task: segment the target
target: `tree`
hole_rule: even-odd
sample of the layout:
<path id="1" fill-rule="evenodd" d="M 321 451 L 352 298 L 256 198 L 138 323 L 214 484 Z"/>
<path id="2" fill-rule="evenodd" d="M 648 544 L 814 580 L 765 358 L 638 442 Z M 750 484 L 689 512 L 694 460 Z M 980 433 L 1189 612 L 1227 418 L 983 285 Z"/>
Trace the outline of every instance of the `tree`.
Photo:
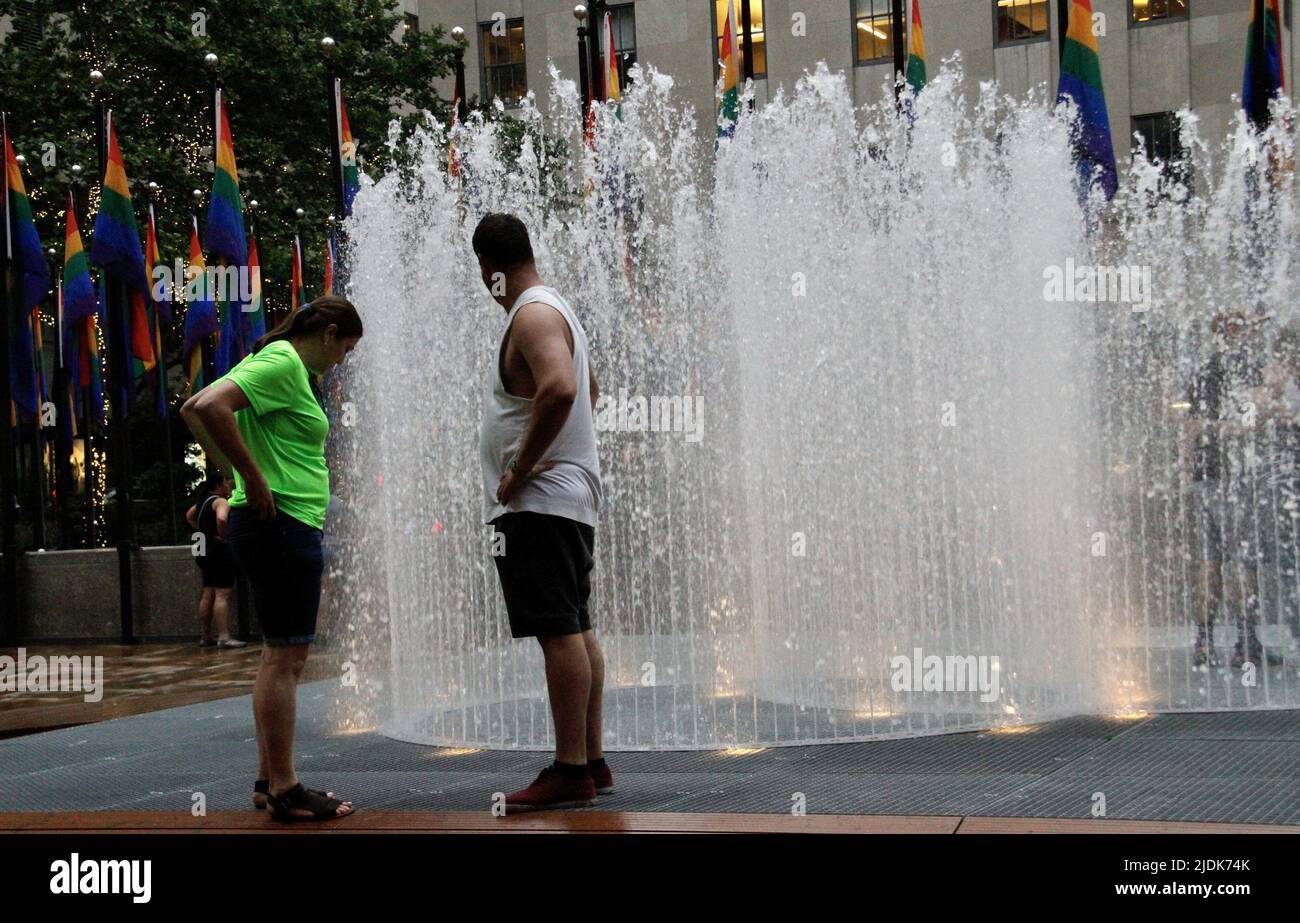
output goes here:
<path id="1" fill-rule="evenodd" d="M 110 100 L 138 215 L 142 216 L 150 180 L 160 186 L 156 204 L 162 260 L 169 263 L 188 254 L 192 188 L 204 191 L 201 234 L 212 180 L 212 75 L 202 59 L 210 52 L 219 56 L 218 72 L 230 117 L 244 201 L 259 200 L 256 224 L 267 305 L 288 307 L 290 236 L 301 228 L 309 295 L 320 293 L 327 216 L 333 212 L 329 109 L 321 37 L 335 38 L 335 67 L 341 78 L 351 127 L 368 172 L 378 175 L 388 165 L 388 125 L 396 117 L 408 133 L 428 110 L 445 121 L 451 108 L 433 89 L 433 80 L 450 72 L 454 46 L 444 40 L 441 26 L 428 31 L 404 30 L 404 16 L 395 0 L 207 0 L 202 5 L 161 0 L 114 0 L 110 3 L 57 0 L 0 0 L 0 14 L 11 17 L 14 29 L 0 51 L 0 102 L 7 111 L 15 148 L 27 156 L 27 181 L 42 242 L 62 252 L 63 214 L 72 163 L 83 164 L 85 183 L 96 187 L 95 111 L 88 74 L 95 67 L 105 74 L 102 90 Z M 42 162 L 52 143 L 55 163 Z M 306 214 L 300 223 L 294 216 L 299 206 Z"/>
<path id="2" fill-rule="evenodd" d="M 288 307 L 292 233 L 301 230 L 308 295 L 321 293 L 327 215 L 334 211 L 329 92 L 320 38 L 335 39 L 334 66 L 342 82 L 351 129 L 369 173 L 377 175 L 387 169 L 389 123 L 398 118 L 403 136 L 420 123 L 426 110 L 446 122 L 451 107 L 434 92 L 433 80 L 450 72 L 455 46 L 443 41 L 443 30 L 404 30 L 404 17 L 395 0 L 207 0 L 181 3 L 164 0 L 0 0 L 0 17 L 8 17 L 13 29 L 0 44 L 0 100 L 16 150 L 26 156 L 25 178 L 40 238 L 61 267 L 67 191 L 75 162 L 83 165 L 82 184 L 96 191 L 99 182 L 96 143 L 97 107 L 88 75 L 93 68 L 104 72 L 101 92 L 110 103 L 142 233 L 149 181 L 159 184 L 155 205 L 162 261 L 188 258 L 193 188 L 202 190 L 201 234 L 212 180 L 212 78 L 203 58 L 213 52 L 230 117 L 243 199 L 259 201 L 256 223 L 266 304 L 283 310 Z M 132 415 L 137 498 L 151 501 L 150 515 L 139 523 L 142 539 L 163 541 L 165 496 L 160 429 L 149 397 L 136 401 Z M 172 455 L 177 461 L 177 492 L 182 496 L 197 472 L 179 462 L 189 435 L 174 417 Z M 167 339 L 172 373 L 171 404 L 177 408 L 181 312 Z M 88 239 L 97 203 L 93 199 L 80 229 Z M 47 353 L 54 348 L 53 329 L 46 329 Z"/>

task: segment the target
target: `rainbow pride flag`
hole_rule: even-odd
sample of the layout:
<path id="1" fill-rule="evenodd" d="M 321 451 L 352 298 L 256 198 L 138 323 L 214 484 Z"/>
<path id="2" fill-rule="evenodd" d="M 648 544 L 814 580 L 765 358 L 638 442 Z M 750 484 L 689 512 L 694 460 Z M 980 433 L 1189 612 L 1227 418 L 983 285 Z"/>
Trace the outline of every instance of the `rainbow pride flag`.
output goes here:
<path id="1" fill-rule="evenodd" d="M 73 359 L 76 350 L 69 350 L 68 327 L 65 320 L 65 309 L 63 283 L 61 279 L 56 282 L 55 317 L 56 337 L 59 365 L 68 368 L 69 373 L 65 378 L 65 387 L 61 393 L 57 395 L 57 408 L 58 430 L 63 437 L 69 440 L 75 439 L 78 435 L 77 416 L 75 410 L 74 386 L 76 381 L 75 365 Z"/>
<path id="2" fill-rule="evenodd" d="M 601 53 L 604 70 L 604 97 L 606 102 L 614 101 L 618 105 L 618 114 L 621 119 L 621 90 L 616 46 L 614 41 L 613 30 L 612 14 L 607 12 L 604 19 L 601 41 Z"/>
<path id="3" fill-rule="evenodd" d="M 31 208 L 6 123 L 3 127 L 5 162 L 5 245 L 12 260 L 3 283 L 7 286 L 11 305 L 17 306 L 2 322 L 9 324 L 10 362 L 10 380 L 13 407 L 3 410 L 14 419 L 29 419 L 37 413 L 39 384 L 36 349 L 31 324 L 35 307 L 48 292 L 50 275 L 32 217 Z"/>
<path id="4" fill-rule="evenodd" d="M 301 244 L 298 235 L 295 235 L 293 241 L 293 252 L 291 268 L 291 314 L 297 311 L 304 304 L 308 302 L 303 284 L 303 268 Z"/>
<path id="5" fill-rule="evenodd" d="M 739 113 L 739 96 L 738 85 L 739 67 L 734 0 L 729 0 L 725 21 L 720 35 L 721 41 L 720 64 L 722 69 L 721 86 L 718 92 L 717 137 L 729 137 L 733 134 Z"/>
<path id="6" fill-rule="evenodd" d="M 220 331 L 217 309 L 208 290 L 207 269 L 199 239 L 196 217 L 192 224 L 189 263 L 186 273 L 185 296 L 187 303 L 183 335 L 182 361 L 192 393 L 204 387 L 203 348 L 204 340 Z"/>
<path id="7" fill-rule="evenodd" d="M 265 306 L 260 275 L 260 261 L 255 237 L 249 236 L 248 268 L 251 298 L 244 308 L 244 336 L 249 348 L 266 333 Z"/>
<path id="8" fill-rule="evenodd" d="M 919 7 L 919 0 L 912 0 L 910 23 L 908 38 L 908 55 L 906 67 L 906 81 L 914 92 L 920 91 L 926 83 L 926 68 L 924 39 L 922 23 Z"/>
<path id="9" fill-rule="evenodd" d="M 161 262 L 157 240 L 156 219 L 153 204 L 149 204 L 147 217 L 145 250 L 146 272 L 151 284 L 148 306 L 148 325 L 151 332 L 156 363 L 155 370 L 156 408 L 160 419 L 165 418 L 167 411 L 166 376 L 166 358 L 163 331 L 164 325 L 170 325 L 172 318 L 170 296 L 161 282 L 155 284 L 153 277 L 155 267 Z"/>
<path id="10" fill-rule="evenodd" d="M 84 398 L 89 397 L 94 408 L 90 421 L 92 427 L 96 424 L 102 426 L 106 418 L 102 381 L 102 369 L 98 346 L 97 312 L 75 323 L 65 323 L 63 328 L 64 344 L 64 361 L 70 371 L 69 384 L 74 412 L 79 419 L 87 414 Z"/>
<path id="11" fill-rule="evenodd" d="M 65 237 L 65 255 L 61 286 L 64 322 L 69 325 L 76 324 L 87 317 L 93 316 L 98 311 L 98 300 L 90 274 L 89 266 L 80 235 L 75 213 L 75 204 L 70 190 L 68 197 Z"/>
<path id="12" fill-rule="evenodd" d="M 247 246 L 241 194 L 238 181 L 238 174 L 230 125 L 221 89 L 217 88 L 214 109 L 217 115 L 217 146 L 213 184 L 205 233 L 208 248 L 214 257 L 222 257 L 237 265 L 243 265 L 247 259 Z"/>
<path id="13" fill-rule="evenodd" d="M 1259 129 L 1266 128 L 1270 120 L 1269 105 L 1272 99 L 1281 95 L 1286 89 L 1281 44 L 1281 25 L 1278 0 L 1251 0 L 1251 5 L 1242 93 L 1242 106 L 1253 126 Z"/>
<path id="14" fill-rule="evenodd" d="M 6 249 L 21 277 L 22 292 L 19 303 L 23 309 L 29 311 L 48 293 L 50 274 L 33 219 L 30 204 L 12 143 L 7 131 L 7 121 L 0 129 L 3 134 L 5 167 Z"/>
<path id="15" fill-rule="evenodd" d="M 111 110 L 107 115 L 108 161 L 103 179 L 99 208 L 93 227 L 90 254 L 91 261 L 107 273 L 117 275 L 132 289 L 148 288 L 143 256 L 126 174 L 118 142 Z"/>
<path id="16" fill-rule="evenodd" d="M 339 154 L 342 174 L 344 217 L 351 215 L 355 196 L 359 189 L 359 173 L 357 159 L 357 148 L 352 136 L 341 89 L 341 80 L 336 78 L 334 82 L 334 90 L 338 123 L 336 127 L 340 147 Z"/>
<path id="17" fill-rule="evenodd" d="M 1057 103 L 1069 99 L 1076 108 L 1076 120 L 1072 128 L 1072 140 L 1080 182 L 1080 195 L 1084 197 L 1093 184 L 1100 184 L 1107 199 L 1114 195 L 1118 184 L 1116 167 L 1102 82 L 1097 42 L 1092 30 L 1092 15 L 1091 0 L 1073 0 L 1069 13 L 1068 28 L 1062 54 Z"/>
<path id="18" fill-rule="evenodd" d="M 327 238 L 325 246 L 325 255 L 324 278 L 323 294 L 330 295 L 334 293 L 334 270 L 336 255 L 336 235 L 332 232 Z"/>

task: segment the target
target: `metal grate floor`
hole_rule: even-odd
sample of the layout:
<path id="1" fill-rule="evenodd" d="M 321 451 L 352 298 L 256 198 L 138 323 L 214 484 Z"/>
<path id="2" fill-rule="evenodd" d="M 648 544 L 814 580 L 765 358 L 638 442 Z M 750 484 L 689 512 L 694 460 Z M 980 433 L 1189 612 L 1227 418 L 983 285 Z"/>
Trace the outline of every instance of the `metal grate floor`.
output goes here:
<path id="1" fill-rule="evenodd" d="M 1082 716 L 1009 732 L 976 732 L 873 742 L 775 748 L 740 754 L 706 751 L 613 753 L 609 758 L 619 789 L 599 801 L 598 809 L 643 812 L 787 813 L 798 799 L 811 814 L 867 814 L 1090 817 L 1095 798 L 1103 795 L 1110 819 L 1300 824 L 1300 710 L 1162 714 L 1133 721 Z M 0 741 L 0 811 L 190 810 L 194 792 L 203 792 L 209 811 L 246 809 L 257 756 L 249 696 Z M 544 753 L 515 751 L 451 751 L 395 741 L 375 732 L 336 734 L 328 718 L 336 683 L 324 681 L 300 689 L 298 766 L 308 784 L 342 793 L 366 810 L 489 811 L 493 794 L 524 786 L 548 760 Z"/>

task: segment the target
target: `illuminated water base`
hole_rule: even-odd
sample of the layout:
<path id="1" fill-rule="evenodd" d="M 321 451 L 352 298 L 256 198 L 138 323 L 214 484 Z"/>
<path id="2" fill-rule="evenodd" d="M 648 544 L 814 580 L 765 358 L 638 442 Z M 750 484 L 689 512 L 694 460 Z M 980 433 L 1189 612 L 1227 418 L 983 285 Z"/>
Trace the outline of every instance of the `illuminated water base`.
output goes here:
<path id="1" fill-rule="evenodd" d="M 528 104 L 523 151 L 508 155 L 497 123 L 471 123 L 457 137 L 465 183 L 448 181 L 446 140 L 437 125 L 409 151 L 413 167 L 364 189 L 350 225 L 353 293 L 368 331 L 338 386 L 353 415 L 332 444 L 340 511 L 332 525 L 331 633 L 355 666 L 356 683 L 339 694 L 343 724 L 375 723 L 399 739 L 469 748 L 550 748 L 553 743 L 538 645 L 511 641 L 481 511 L 477 440 L 482 391 L 504 315 L 482 289 L 468 239 L 485 211 L 513 211 L 529 223 L 542 275 L 571 299 L 588 330 L 602 391 L 634 411 L 636 396 L 700 400 L 702 429 L 675 432 L 612 413 L 621 428 L 599 432 L 605 490 L 591 608 L 607 658 L 605 732 L 608 749 L 748 748 L 1028 725 L 1064 715 L 1300 704 L 1295 652 L 1243 688 L 1238 670 L 1192 667 L 1191 591 L 1199 548 L 1188 526 L 1175 403 L 1207 344 L 1213 312 L 1250 301 L 1291 308 L 1295 219 L 1289 189 L 1266 211 L 1250 277 L 1241 271 L 1249 137 L 1239 131 L 1222 153 L 1192 140 L 1201 193 L 1188 197 L 1142 161 L 1133 167 L 1102 231 L 1091 236 L 1073 191 L 1066 132 L 1041 99 L 1008 101 L 991 86 L 967 87 L 951 66 L 922 95 L 911 127 L 887 103 L 854 111 L 842 77 L 821 70 L 753 114 L 715 155 L 666 75 L 644 72 L 615 115 L 601 114 L 594 155 L 571 133 L 551 136 Z M 1044 270 L 1073 263 L 1152 267 L 1147 304 L 1045 301 Z M 926 655 L 998 659 L 993 693 L 897 689 L 898 657 L 913 658 Z M 573 83 L 560 80 L 546 126 L 578 125 Z M 1276 591 L 1259 636 L 1285 648 Z M 1232 622 L 1220 619 L 1220 643 L 1231 645 Z"/>

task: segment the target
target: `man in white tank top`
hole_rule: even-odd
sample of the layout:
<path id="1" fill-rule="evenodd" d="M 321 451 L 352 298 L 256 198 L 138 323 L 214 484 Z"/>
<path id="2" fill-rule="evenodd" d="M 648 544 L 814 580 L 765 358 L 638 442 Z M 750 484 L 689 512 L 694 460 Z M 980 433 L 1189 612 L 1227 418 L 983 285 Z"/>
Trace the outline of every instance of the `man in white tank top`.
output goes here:
<path id="1" fill-rule="evenodd" d="M 513 215 L 491 214 L 481 220 L 472 238 L 483 280 L 495 301 L 507 312 L 487 384 L 479 445 L 485 495 L 485 520 L 494 527 L 493 553 L 514 638 L 536 637 L 542 647 L 557 745 L 555 759 L 530 786 L 506 797 L 507 813 L 587 805 L 614 786 L 602 752 L 603 655 L 595 638 L 587 606 L 601 488 L 593 414 L 599 390 L 590 365 L 585 332 L 567 302 L 538 275 L 526 227 Z"/>

